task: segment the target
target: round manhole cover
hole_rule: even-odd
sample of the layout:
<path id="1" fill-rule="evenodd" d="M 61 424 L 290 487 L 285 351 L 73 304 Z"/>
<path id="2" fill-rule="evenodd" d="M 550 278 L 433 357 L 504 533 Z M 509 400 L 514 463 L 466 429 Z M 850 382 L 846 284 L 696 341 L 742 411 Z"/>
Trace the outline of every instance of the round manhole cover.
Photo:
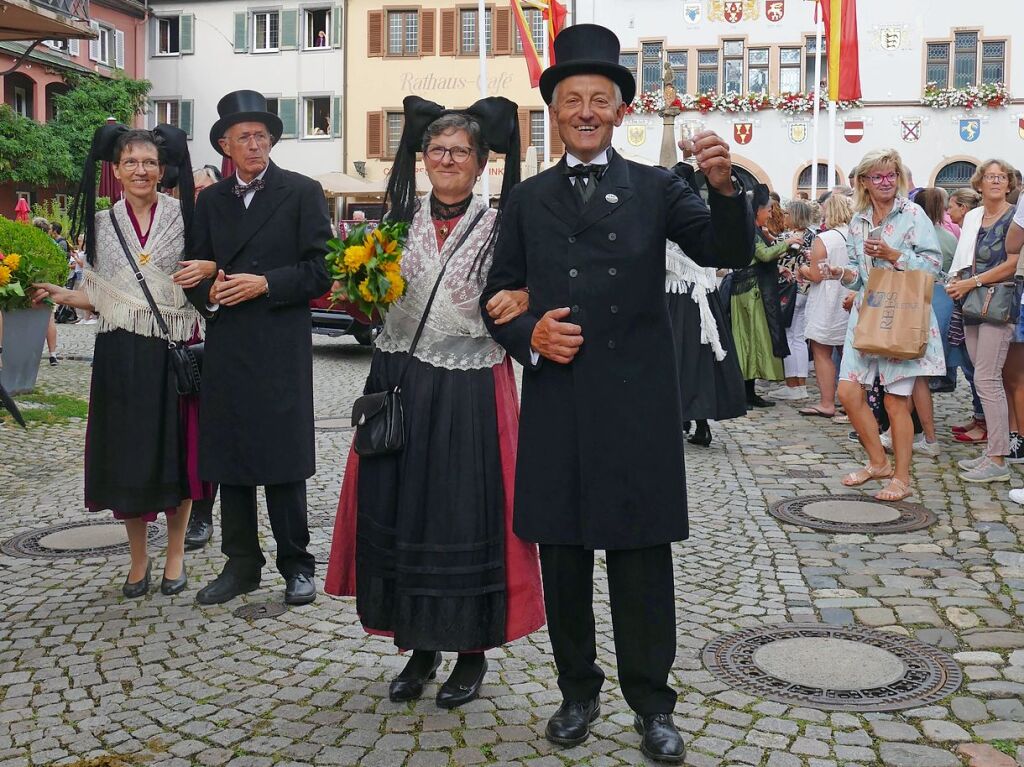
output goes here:
<path id="1" fill-rule="evenodd" d="M 902 533 L 929 527 L 936 522 L 935 514 L 923 506 L 914 503 L 878 501 L 868 496 L 851 494 L 847 495 L 820 495 L 799 497 L 776 502 L 770 505 L 768 510 L 771 515 L 784 522 L 830 533 L 866 533 L 873 534 Z"/>
<path id="2" fill-rule="evenodd" d="M 234 610 L 233 614 L 237 617 L 248 620 L 254 620 L 277 617 L 285 613 L 287 608 L 284 603 L 278 602 L 266 602 L 264 603 L 252 603 L 246 604 Z"/>
<path id="3" fill-rule="evenodd" d="M 79 559 L 98 556 L 102 557 L 129 554 L 126 532 L 123 523 L 104 520 L 92 522 L 71 522 L 21 534 L 0 543 L 0 552 L 10 556 L 25 558 L 60 559 Z M 147 526 L 148 540 L 151 545 L 163 544 L 166 540 L 165 528 L 152 524 Z"/>
<path id="4" fill-rule="evenodd" d="M 703 654 L 704 663 L 716 677 L 736 688 L 772 701 L 827 710 L 870 712 L 890 711 L 921 706 L 943 699 L 959 688 L 963 677 L 960 668 L 949 656 L 937 649 L 913 639 L 888 632 L 810 624 L 785 624 L 747 629 L 717 638 L 707 645 Z"/>

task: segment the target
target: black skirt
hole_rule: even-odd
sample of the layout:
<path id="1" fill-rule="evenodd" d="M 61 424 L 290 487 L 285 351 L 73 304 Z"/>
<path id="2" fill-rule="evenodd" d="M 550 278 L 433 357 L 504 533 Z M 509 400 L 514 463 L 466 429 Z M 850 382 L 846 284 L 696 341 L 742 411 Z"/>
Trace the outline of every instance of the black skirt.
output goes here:
<path id="1" fill-rule="evenodd" d="M 746 415 L 746 396 L 743 378 L 734 345 L 730 323 L 726 317 L 718 292 L 714 291 L 707 296 L 711 312 L 715 319 L 722 348 L 726 351 L 725 359 L 718 362 L 710 345 L 701 343 L 701 321 L 699 307 L 689 294 L 668 292 L 666 296 L 676 346 L 683 420 L 724 420 Z"/>
<path id="2" fill-rule="evenodd" d="M 172 378 L 166 341 L 118 330 L 96 334 L 85 455 L 85 501 L 89 511 L 113 510 L 119 518 L 146 515 L 175 508 L 189 496 L 184 440 L 182 436 L 179 400 Z"/>
<path id="3" fill-rule="evenodd" d="M 397 646 L 404 649 L 471 651 L 497 646 L 505 641 L 504 493 L 498 437 L 494 374 L 491 369 L 462 371 L 437 368 L 413 359 L 401 387 L 405 422 L 405 448 L 399 454 L 361 459 L 359 473 L 356 560 L 357 611 L 366 630 L 392 633 Z M 394 386 L 408 357 L 405 353 L 374 353 L 365 392 L 379 392 Z"/>

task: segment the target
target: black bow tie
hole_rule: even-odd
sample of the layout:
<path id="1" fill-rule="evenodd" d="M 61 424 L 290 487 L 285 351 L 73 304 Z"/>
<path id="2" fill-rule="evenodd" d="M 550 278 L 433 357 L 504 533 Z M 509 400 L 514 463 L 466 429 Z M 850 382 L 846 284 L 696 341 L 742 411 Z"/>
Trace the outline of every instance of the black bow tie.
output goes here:
<path id="1" fill-rule="evenodd" d="M 237 182 L 233 188 L 233 193 L 236 197 L 243 198 L 248 193 L 262 190 L 265 185 L 264 180 L 260 178 L 256 178 L 247 185 L 238 183 Z"/>
<path id="2" fill-rule="evenodd" d="M 574 166 L 565 166 L 564 174 L 570 178 L 584 178 L 586 179 L 595 178 L 599 179 L 607 168 L 607 164 L 583 164 Z"/>

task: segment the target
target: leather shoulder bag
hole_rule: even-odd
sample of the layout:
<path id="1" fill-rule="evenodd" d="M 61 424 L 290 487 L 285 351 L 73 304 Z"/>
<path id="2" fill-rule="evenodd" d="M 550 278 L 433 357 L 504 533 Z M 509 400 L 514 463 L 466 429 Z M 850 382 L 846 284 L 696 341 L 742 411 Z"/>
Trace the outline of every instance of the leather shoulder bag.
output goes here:
<path id="1" fill-rule="evenodd" d="M 396 385 L 387 391 L 363 395 L 354 401 L 351 422 L 355 430 L 353 445 L 356 452 L 362 458 L 387 455 L 400 452 L 404 447 L 404 411 L 401 398 L 401 387 L 448 264 L 453 256 L 460 250 L 487 210 L 486 206 L 476 216 L 442 266 L 427 302 Z"/>
<path id="2" fill-rule="evenodd" d="M 167 326 L 146 282 L 145 278 L 130 251 L 125 238 L 116 220 L 112 207 L 109 214 L 112 225 L 128 261 L 150 307 L 159 328 L 166 338 L 177 394 L 182 395 L 197 394 L 200 390 L 202 361 L 204 346 L 201 342 L 190 346 L 172 340 Z"/>
<path id="3" fill-rule="evenodd" d="M 964 299 L 962 308 L 963 318 L 977 323 L 998 324 L 1017 323 L 1021 298 L 1016 280 L 983 285 L 972 289 Z M 970 276 L 977 276 L 977 247 L 975 250 Z"/>

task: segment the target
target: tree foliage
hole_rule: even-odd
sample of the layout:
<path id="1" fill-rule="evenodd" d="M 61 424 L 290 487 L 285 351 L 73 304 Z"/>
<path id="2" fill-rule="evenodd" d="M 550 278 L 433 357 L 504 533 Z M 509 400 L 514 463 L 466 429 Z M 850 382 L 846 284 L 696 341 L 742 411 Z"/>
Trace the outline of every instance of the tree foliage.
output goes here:
<path id="1" fill-rule="evenodd" d="M 70 179 L 76 175 L 76 169 L 67 141 L 46 126 L 18 114 L 6 104 L 0 104 L 0 182 L 13 182 L 41 186 L 46 186 L 61 179 Z"/>
<path id="2" fill-rule="evenodd" d="M 74 168 L 81 168 L 88 153 L 93 134 L 111 116 L 123 124 L 131 125 L 136 116 L 144 112 L 151 83 L 145 80 L 134 80 L 120 73 L 111 78 L 82 74 L 69 74 L 64 77 L 71 89 L 66 93 L 54 96 L 57 118 L 47 125 L 54 134 L 62 138 L 70 148 L 71 161 Z"/>

